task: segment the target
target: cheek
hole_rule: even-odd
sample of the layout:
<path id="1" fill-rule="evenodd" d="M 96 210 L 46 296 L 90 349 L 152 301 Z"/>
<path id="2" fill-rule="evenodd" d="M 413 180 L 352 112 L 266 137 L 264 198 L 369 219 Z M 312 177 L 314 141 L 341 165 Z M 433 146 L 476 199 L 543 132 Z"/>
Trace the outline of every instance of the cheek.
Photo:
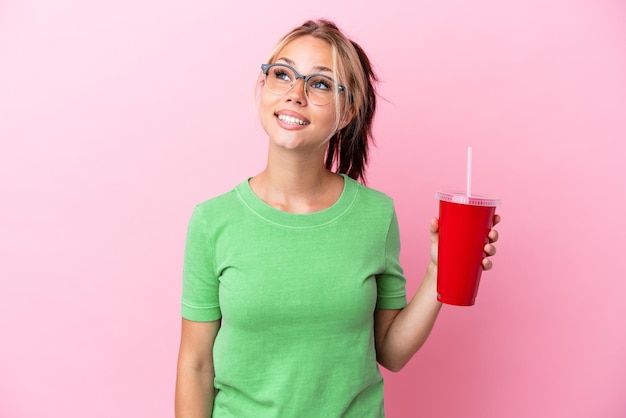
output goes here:
<path id="1" fill-rule="evenodd" d="M 259 107 L 264 107 L 266 108 L 270 106 L 274 106 L 280 98 L 280 96 L 274 94 L 269 91 L 264 87 L 263 82 L 261 82 L 258 87 L 257 92 L 257 102 L 259 105 Z"/>
<path id="2" fill-rule="evenodd" d="M 271 113 L 273 108 L 273 101 L 268 92 L 264 90 L 261 85 L 258 90 L 256 101 L 258 113 L 261 118 L 264 118 L 268 112 Z"/>
<path id="3" fill-rule="evenodd" d="M 271 97 L 268 97 L 267 93 L 264 94 L 262 88 L 260 88 L 257 97 L 257 115 L 258 119 L 262 126 L 265 132 L 269 134 L 268 128 L 270 127 L 273 122 L 274 116 L 272 102 Z"/>
<path id="4" fill-rule="evenodd" d="M 341 114 L 336 112 L 334 105 L 329 105 L 326 113 L 325 118 L 329 127 L 333 132 L 342 128 L 343 119 L 341 118 Z"/>

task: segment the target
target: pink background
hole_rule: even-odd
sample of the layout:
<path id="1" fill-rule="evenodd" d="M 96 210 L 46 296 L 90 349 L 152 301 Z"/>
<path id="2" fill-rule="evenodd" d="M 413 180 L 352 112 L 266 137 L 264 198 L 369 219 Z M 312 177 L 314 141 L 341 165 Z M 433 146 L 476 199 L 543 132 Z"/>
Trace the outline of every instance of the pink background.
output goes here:
<path id="1" fill-rule="evenodd" d="M 105 2 L 4 0 L 0 10 L 0 416 L 13 418 L 50 417 L 172 417 L 173 391 L 179 332 L 180 271 L 186 224 L 194 204 L 226 191 L 265 165 L 266 139 L 254 116 L 253 85 L 261 64 L 279 36 L 308 17 L 332 17 L 368 51 L 381 77 L 381 101 L 376 128 L 378 145 L 373 154 L 368 184 L 394 197 L 401 226 L 404 262 L 411 294 L 418 286 L 428 257 L 428 221 L 437 212 L 436 189 L 464 187 L 465 147 L 474 146 L 474 191 L 500 196 L 503 220 L 494 270 L 484 275 L 476 307 L 445 307 L 429 342 L 400 374 L 385 373 L 388 417 L 417 417 L 623 417 L 626 413 L 626 268 L 624 263 L 626 118 L 626 6 L 621 0 L 502 0 L 384 1 L 246 2 L 113 0 Z"/>

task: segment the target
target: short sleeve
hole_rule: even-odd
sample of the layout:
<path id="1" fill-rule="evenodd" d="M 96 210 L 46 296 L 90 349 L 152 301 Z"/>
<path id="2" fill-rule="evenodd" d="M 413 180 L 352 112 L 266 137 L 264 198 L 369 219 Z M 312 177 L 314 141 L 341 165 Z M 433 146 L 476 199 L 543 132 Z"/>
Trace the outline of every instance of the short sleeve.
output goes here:
<path id="1" fill-rule="evenodd" d="M 394 211 L 390 222 L 386 240 L 385 253 L 385 268 L 383 272 L 376 276 L 377 284 L 377 301 L 376 308 L 381 309 L 400 309 L 405 307 L 407 303 L 406 294 L 406 281 L 402 267 L 399 260 L 400 250 L 400 241 L 397 217 Z"/>
<path id="2" fill-rule="evenodd" d="M 212 239 L 208 226 L 209 219 L 200 207 L 195 207 L 188 226 L 183 266 L 183 277 L 181 305 L 181 314 L 183 318 L 194 321 L 203 322 L 218 320 L 221 316 L 219 304 L 219 282 L 216 276 L 213 259 Z"/>

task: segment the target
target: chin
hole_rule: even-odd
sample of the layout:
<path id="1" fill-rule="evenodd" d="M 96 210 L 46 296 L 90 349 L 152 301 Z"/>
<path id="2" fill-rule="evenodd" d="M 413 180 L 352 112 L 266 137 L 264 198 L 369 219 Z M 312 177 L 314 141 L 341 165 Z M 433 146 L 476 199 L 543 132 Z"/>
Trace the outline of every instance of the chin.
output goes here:
<path id="1" fill-rule="evenodd" d="M 290 150 L 295 150 L 307 147 L 307 145 L 306 141 L 289 139 L 281 138 L 279 138 L 272 141 L 278 147 Z"/>

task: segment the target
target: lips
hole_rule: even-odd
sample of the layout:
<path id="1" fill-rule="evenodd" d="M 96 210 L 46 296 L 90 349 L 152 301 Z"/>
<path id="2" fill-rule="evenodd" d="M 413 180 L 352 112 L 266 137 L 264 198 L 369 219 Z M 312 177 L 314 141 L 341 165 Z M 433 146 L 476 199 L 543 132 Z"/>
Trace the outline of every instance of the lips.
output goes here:
<path id="1" fill-rule="evenodd" d="M 291 125 L 301 126 L 305 126 L 310 124 L 310 122 L 302 118 L 290 115 L 280 113 L 279 115 L 277 112 L 276 116 L 280 121 L 286 124 Z"/>

